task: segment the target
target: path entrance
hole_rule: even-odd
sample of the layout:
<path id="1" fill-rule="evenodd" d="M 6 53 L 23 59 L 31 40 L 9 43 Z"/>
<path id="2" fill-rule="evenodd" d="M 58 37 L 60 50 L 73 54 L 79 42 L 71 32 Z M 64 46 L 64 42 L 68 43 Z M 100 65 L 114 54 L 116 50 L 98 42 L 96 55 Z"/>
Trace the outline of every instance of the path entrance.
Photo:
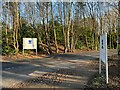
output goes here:
<path id="1" fill-rule="evenodd" d="M 7 88 L 11 87 L 16 88 L 79 88 L 84 88 L 87 84 L 89 79 L 96 73 L 98 73 L 98 62 L 97 57 L 99 54 L 100 53 L 95 51 L 93 52 L 90 51 L 85 53 L 67 54 L 60 54 L 48 56 L 44 58 L 39 59 L 25 60 L 16 61 L 6 62 L 3 63 L 3 87 L 7 87 Z"/>

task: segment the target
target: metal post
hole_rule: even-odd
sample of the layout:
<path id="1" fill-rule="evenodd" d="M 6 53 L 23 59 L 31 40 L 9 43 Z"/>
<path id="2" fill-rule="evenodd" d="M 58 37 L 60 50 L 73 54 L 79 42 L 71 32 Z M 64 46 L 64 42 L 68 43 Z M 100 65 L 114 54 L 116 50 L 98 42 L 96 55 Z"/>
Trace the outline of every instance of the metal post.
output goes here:
<path id="1" fill-rule="evenodd" d="M 106 83 L 108 83 L 108 62 L 106 60 Z"/>
<path id="2" fill-rule="evenodd" d="M 99 59 L 99 74 L 101 74 L 101 59 Z"/>
<path id="3" fill-rule="evenodd" d="M 23 56 L 24 54 L 24 48 L 23 50 Z"/>
<path id="4" fill-rule="evenodd" d="M 101 74 L 101 55 L 99 55 L 99 74 Z M 101 36 L 100 39 L 100 45 L 99 54 L 101 54 Z"/>
<path id="5" fill-rule="evenodd" d="M 37 54 L 37 37 L 36 39 L 36 56 Z"/>
<path id="6" fill-rule="evenodd" d="M 36 49 L 36 56 L 37 54 L 37 47 Z"/>
<path id="7" fill-rule="evenodd" d="M 105 49 L 106 53 L 106 83 L 108 83 L 108 64 L 107 51 L 107 33 L 105 33 L 106 41 L 106 51 Z"/>

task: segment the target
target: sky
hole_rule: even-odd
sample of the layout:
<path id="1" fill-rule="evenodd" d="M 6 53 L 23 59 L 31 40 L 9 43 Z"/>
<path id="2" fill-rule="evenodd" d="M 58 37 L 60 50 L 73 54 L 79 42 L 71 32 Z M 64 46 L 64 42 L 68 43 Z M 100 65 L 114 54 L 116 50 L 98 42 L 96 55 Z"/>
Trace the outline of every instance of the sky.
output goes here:
<path id="1" fill-rule="evenodd" d="M 21 5 L 20 8 L 21 8 L 21 15 L 22 17 L 26 17 L 26 10 L 25 10 L 25 6 L 23 5 L 23 2 L 21 2 L 22 4 Z M 58 15 L 58 9 L 57 6 L 56 7 L 54 7 L 54 10 L 55 10 L 54 15 Z M 34 18 L 36 18 L 36 22 L 38 22 L 38 23 L 41 22 L 40 18 L 38 18 L 36 16 L 33 16 Z M 86 6 L 86 11 L 88 11 L 87 13 L 89 13 L 89 10 L 87 10 L 88 9 L 89 9 L 88 6 Z M 72 6 L 72 10 L 75 8 Z M 74 14 L 72 13 L 72 17 L 71 18 L 73 17 Z M 52 0 L 52 1 L 56 1 L 56 0 Z M 106 8 L 106 12 L 108 8 Z M 97 19 L 99 23 L 99 19 Z M 36 0 L 36 1 L 39 1 L 39 0 Z M 94 0 L 91 0 L 91 2 Z M 28 0 L 26 0 L 26 1 L 28 1 Z M 103 8 L 105 10 L 105 8 Z M 35 11 L 36 13 L 37 11 Z M 14 0 L 11 0 L 14 1 Z M 25 1 L 25 0 L 22 1 Z M 32 0 L 29 0 L 32 1 Z M 96 13 L 96 12 L 93 12 Z M 54 5 L 54 3 L 53 4 Z M 104 15 L 104 13 L 103 14 Z M 86 17 L 88 17 L 86 16 Z M 7 0 L 8 1 L 8 0 Z M 10 0 L 9 1 L 10 1 Z M 72 1 L 72 0 L 71 0 Z M 81 0 L 80 0 L 81 1 Z M 88 0 L 87 0 L 88 1 Z M 90 0 L 89 0 L 90 1 Z M 0 2 L 1 3 L 1 2 Z M 27 3 L 27 2 L 26 3 Z M 34 3 L 34 2 L 33 3 Z M 2 6 L 2 5 L 1 6 Z M 72 11 L 73 12 L 73 11 Z"/>
<path id="2" fill-rule="evenodd" d="M 2 1 L 9 2 L 7 1 L 12 2 L 16 1 L 19 2 L 40 2 L 38 1 L 43 2 L 53 2 L 51 1 L 58 2 L 62 2 L 60 1 L 65 2 L 71 2 L 69 1 L 81 2 L 85 1 L 86 2 L 118 2 L 120 0 L 4 0 Z"/>

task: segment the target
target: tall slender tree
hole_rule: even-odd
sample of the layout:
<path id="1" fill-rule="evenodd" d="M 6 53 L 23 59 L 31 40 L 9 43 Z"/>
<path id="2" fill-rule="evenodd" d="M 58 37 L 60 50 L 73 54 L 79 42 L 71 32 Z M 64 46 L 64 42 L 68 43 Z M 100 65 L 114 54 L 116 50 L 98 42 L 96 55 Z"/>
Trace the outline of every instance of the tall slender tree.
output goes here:
<path id="1" fill-rule="evenodd" d="M 51 11 L 52 19 L 52 23 L 54 34 L 54 39 L 55 43 L 56 53 L 58 53 L 58 47 L 57 42 L 56 31 L 54 21 L 55 21 L 54 18 L 53 8 L 53 4 L 51 2 Z"/>

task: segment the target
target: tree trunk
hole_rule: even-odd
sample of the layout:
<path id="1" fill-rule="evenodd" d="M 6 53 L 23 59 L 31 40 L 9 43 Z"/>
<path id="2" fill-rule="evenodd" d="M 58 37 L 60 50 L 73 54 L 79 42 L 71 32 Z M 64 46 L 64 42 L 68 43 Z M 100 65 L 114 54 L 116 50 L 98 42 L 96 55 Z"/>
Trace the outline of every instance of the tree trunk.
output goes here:
<path id="1" fill-rule="evenodd" d="M 92 35 L 92 51 L 94 48 L 94 32 Z"/>
<path id="2" fill-rule="evenodd" d="M 70 20 L 68 23 L 67 36 L 67 50 L 69 53 L 70 49 Z"/>
<path id="3" fill-rule="evenodd" d="M 64 53 L 68 52 L 67 51 L 66 41 L 66 37 L 65 26 L 66 15 L 65 12 L 65 1 L 63 4 L 63 8 L 64 20 L 63 30 L 64 40 Z M 62 17 L 62 14 L 61 15 Z M 62 21 L 62 18 L 61 19 Z"/>
<path id="4" fill-rule="evenodd" d="M 98 39 L 95 33 L 94 34 L 94 45 L 96 51 L 97 49 L 97 47 Z"/>
<path id="5" fill-rule="evenodd" d="M 70 9 L 68 13 L 68 22 L 67 20 L 68 24 L 67 35 L 67 50 L 69 53 L 70 49 L 70 31 L 71 19 L 71 10 L 72 12 L 71 7 L 71 3 L 69 3 L 70 7 L 69 9 Z"/>
<path id="6" fill-rule="evenodd" d="M 5 39 L 6 37 L 6 44 L 8 47 L 8 26 L 6 22 L 6 30 L 5 31 L 6 35 Z"/>
<path id="7" fill-rule="evenodd" d="M 71 36 L 71 52 L 74 52 L 73 43 L 74 45 L 74 40 L 73 35 L 74 37 L 73 30 L 73 21 L 72 19 L 72 23 Z"/>
<path id="8" fill-rule="evenodd" d="M 111 50 L 111 34 L 109 35 L 110 37 L 109 38 L 109 42 L 110 48 Z"/>
<path id="9" fill-rule="evenodd" d="M 8 25 L 6 25 L 6 44 L 8 47 Z"/>
<path id="10" fill-rule="evenodd" d="M 12 5 L 13 7 L 13 30 L 14 30 L 13 34 L 13 38 L 14 44 L 13 43 L 15 50 L 15 54 L 17 54 L 19 50 L 18 38 L 18 34 L 19 24 L 19 16 L 18 7 L 18 3 L 16 2 L 11 3 L 14 5 Z"/>
<path id="11" fill-rule="evenodd" d="M 44 24 L 45 26 L 46 36 L 47 40 L 47 44 L 49 52 L 49 54 L 52 54 L 52 50 L 50 44 L 50 39 L 49 30 L 48 17 L 49 16 L 48 13 L 48 1 L 46 4 L 46 14 L 47 24 L 48 25 Z"/>
<path id="12" fill-rule="evenodd" d="M 87 35 L 85 35 L 85 40 L 86 46 L 88 49 L 88 44 Z"/>
<path id="13" fill-rule="evenodd" d="M 56 53 L 58 53 L 58 47 L 57 43 L 56 32 L 55 27 L 54 20 L 53 7 L 51 2 L 51 9 L 52 21 L 54 33 L 54 37 L 55 43 Z"/>

